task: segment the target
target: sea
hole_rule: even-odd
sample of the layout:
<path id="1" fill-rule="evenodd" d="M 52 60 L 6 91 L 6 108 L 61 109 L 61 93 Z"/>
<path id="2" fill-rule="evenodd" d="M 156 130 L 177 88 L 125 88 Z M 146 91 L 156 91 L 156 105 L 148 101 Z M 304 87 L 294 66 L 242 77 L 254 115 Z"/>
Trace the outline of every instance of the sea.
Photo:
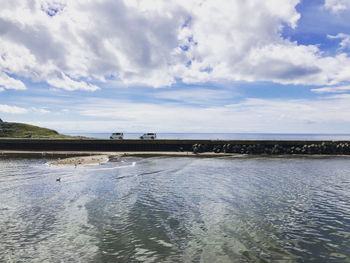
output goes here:
<path id="1" fill-rule="evenodd" d="M 350 134 L 313 134 L 307 133 L 303 134 L 301 133 L 297 134 L 293 133 L 289 134 L 283 133 L 284 134 L 274 133 L 157 133 L 157 139 L 187 139 L 220 140 L 350 140 Z M 108 139 L 112 134 L 107 132 L 101 133 L 96 133 L 72 132 L 66 134 L 76 136 L 83 136 L 91 138 L 104 139 Z M 143 133 L 124 133 L 124 139 L 138 139 Z"/>
<path id="2" fill-rule="evenodd" d="M 350 159 L 345 157 L 253 157 L 245 156 L 204 158 L 198 157 L 126 157 L 97 166 L 48 166 L 53 157 L 33 158 L 0 157 L 0 262 L 202 262 L 206 263 L 223 262 L 350 262 Z"/>

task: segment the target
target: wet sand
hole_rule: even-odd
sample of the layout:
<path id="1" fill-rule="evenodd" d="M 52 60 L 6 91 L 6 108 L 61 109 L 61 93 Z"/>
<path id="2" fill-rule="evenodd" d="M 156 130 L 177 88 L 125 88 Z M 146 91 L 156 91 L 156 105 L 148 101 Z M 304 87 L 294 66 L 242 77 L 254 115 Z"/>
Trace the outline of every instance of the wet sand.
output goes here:
<path id="1" fill-rule="evenodd" d="M 85 156 L 75 157 L 60 159 L 54 161 L 48 162 L 48 165 L 60 166 L 61 165 L 75 166 L 82 165 L 99 165 L 105 163 L 107 163 L 110 159 L 108 155 L 95 155 L 91 156 Z"/>
<path id="2" fill-rule="evenodd" d="M 92 156 L 98 156 L 103 155 L 111 157 L 120 156 L 135 156 L 139 157 L 156 156 L 172 156 L 187 157 L 185 156 L 192 157 L 209 157 L 232 156 L 236 156 L 241 154 L 223 153 L 215 153 L 211 152 L 195 154 L 191 152 L 151 152 L 147 151 L 143 152 L 104 152 L 90 151 L 86 152 L 80 151 L 14 151 L 4 150 L 0 152 L 0 156 L 17 157 L 58 157 L 62 158 L 69 157 Z"/>

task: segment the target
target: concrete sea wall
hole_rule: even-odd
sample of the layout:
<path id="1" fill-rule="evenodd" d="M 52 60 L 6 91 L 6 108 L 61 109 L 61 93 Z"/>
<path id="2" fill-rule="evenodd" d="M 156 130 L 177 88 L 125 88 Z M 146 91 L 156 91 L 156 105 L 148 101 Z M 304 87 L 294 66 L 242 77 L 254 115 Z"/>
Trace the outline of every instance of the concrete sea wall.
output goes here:
<path id="1" fill-rule="evenodd" d="M 201 153 L 205 152 L 224 153 L 253 154 L 266 154 L 270 155 L 291 154 L 323 154 L 346 155 L 350 155 L 350 142 L 346 141 L 270 141 L 266 140 L 262 141 L 244 140 L 154 140 L 112 140 L 90 139 L 0 139 L 0 150 L 9 151 L 78 151 L 87 152 L 91 151 L 112 152 L 185 152 Z"/>

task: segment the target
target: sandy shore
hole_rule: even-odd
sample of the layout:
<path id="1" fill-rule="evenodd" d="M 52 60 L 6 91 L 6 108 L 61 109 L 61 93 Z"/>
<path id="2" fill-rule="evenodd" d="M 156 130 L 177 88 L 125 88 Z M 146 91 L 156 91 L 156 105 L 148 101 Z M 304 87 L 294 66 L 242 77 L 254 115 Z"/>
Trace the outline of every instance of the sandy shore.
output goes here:
<path id="1" fill-rule="evenodd" d="M 59 166 L 62 165 L 74 166 L 83 165 L 99 165 L 105 163 L 107 163 L 109 160 L 110 159 L 108 155 L 93 155 L 91 156 L 87 156 L 75 157 L 60 159 L 46 163 L 49 165 Z"/>
<path id="2" fill-rule="evenodd" d="M 192 157 L 210 157 L 231 156 L 237 156 L 240 154 L 224 153 L 215 153 L 211 152 L 205 153 L 195 154 L 191 152 L 131 152 L 101 152 L 91 151 L 87 152 L 77 151 L 7 151 L 9 150 L 3 151 L 0 150 L 0 156 L 16 157 L 58 157 L 63 158 L 68 157 L 91 156 L 95 155 L 118 156 L 136 156 L 140 157 L 155 156 L 172 156 L 187 157 L 185 156 Z"/>

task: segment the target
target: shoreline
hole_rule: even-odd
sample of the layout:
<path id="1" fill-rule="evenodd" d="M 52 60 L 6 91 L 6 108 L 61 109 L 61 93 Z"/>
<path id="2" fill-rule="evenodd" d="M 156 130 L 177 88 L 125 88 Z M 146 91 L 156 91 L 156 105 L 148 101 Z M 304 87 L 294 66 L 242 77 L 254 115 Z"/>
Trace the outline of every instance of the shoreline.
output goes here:
<path id="1" fill-rule="evenodd" d="M 336 157 L 343 158 L 350 158 L 350 155 L 328 154 L 284 154 L 278 155 L 256 154 L 250 154 L 224 153 L 202 152 L 204 153 L 182 152 L 154 152 L 148 151 L 143 152 L 129 151 L 131 152 L 123 151 L 116 152 L 94 151 L 20 151 L 0 150 L 0 157 L 15 158 L 51 158 L 62 158 L 90 156 L 108 156 L 131 157 L 193 157 L 202 158 L 200 157 L 209 158 L 221 157 L 252 158 L 258 158 L 260 157 L 273 158 L 332 158 Z"/>
<path id="2" fill-rule="evenodd" d="M 18 151 L 0 150 L 0 157 L 34 157 L 66 157 L 93 156 L 102 155 L 128 157 L 128 156 L 143 157 L 161 156 L 178 157 L 212 157 L 235 156 L 244 156 L 240 154 L 224 153 L 214 153 L 212 152 L 196 154 L 192 152 L 151 152 L 147 151 L 141 152 L 131 151 L 133 152 L 121 151 L 116 152 L 96 151 Z"/>

